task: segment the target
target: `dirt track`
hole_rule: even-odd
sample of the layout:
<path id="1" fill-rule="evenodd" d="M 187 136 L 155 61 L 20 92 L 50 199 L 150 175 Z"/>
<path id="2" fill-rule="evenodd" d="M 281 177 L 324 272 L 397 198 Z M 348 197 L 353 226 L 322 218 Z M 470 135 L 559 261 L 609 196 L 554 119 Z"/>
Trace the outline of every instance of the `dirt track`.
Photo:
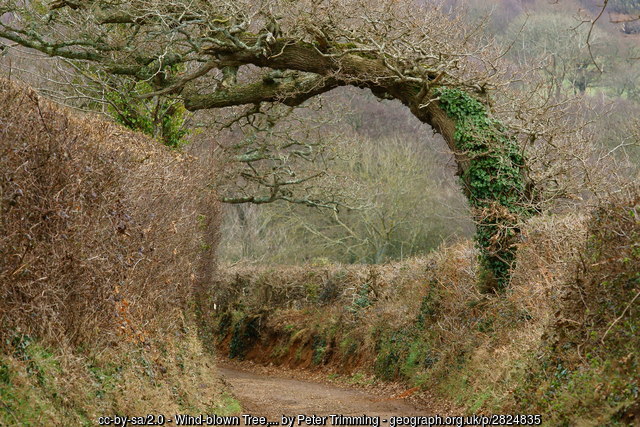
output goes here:
<path id="1" fill-rule="evenodd" d="M 427 409 L 419 409 L 409 402 L 388 396 L 387 397 L 371 394 L 366 391 L 310 381 L 239 370 L 235 367 L 224 365 L 219 368 L 220 373 L 242 405 L 244 413 L 268 417 L 269 421 L 281 421 L 282 415 L 295 416 L 299 414 L 325 416 L 332 414 L 339 414 L 347 416 L 380 416 L 381 425 L 389 424 L 383 420 L 393 416 L 435 415 Z M 332 426 L 330 417 L 325 425 Z"/>

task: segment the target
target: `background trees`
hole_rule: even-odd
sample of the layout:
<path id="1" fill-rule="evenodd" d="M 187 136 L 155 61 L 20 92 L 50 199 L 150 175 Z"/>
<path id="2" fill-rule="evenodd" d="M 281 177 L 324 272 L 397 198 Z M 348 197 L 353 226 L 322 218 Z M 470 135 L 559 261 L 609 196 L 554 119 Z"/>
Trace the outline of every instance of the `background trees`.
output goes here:
<path id="1" fill-rule="evenodd" d="M 350 143 L 344 145 L 340 158 L 331 166 L 333 170 L 354 182 L 352 203 L 357 202 L 355 210 L 343 207 L 331 212 L 288 204 L 272 204 L 260 207 L 245 206 L 234 208 L 228 216 L 220 254 L 224 258 L 234 261 L 247 260 L 268 263 L 292 263 L 310 261 L 319 262 L 376 263 L 413 256 L 434 249 L 447 237 L 472 235 L 472 225 L 464 199 L 453 176 L 454 165 L 443 168 L 449 158 L 444 144 L 425 126 L 416 129 L 401 123 L 381 134 L 357 131 L 356 127 L 362 119 L 374 120 L 375 114 L 372 110 L 379 103 L 363 99 L 360 107 L 369 114 L 353 112 L 342 127 Z M 399 106 L 385 105 L 385 111 L 400 113 L 396 118 L 402 118 L 402 111 Z"/>
<path id="2" fill-rule="evenodd" d="M 583 93 L 588 89 L 597 85 L 602 76 L 587 49 L 587 37 L 590 28 L 586 25 L 580 25 L 575 18 L 568 14 L 559 16 L 551 12 L 543 12 L 530 16 L 521 14 L 508 25 L 504 38 L 513 42 L 513 47 L 510 53 L 514 61 L 521 66 L 528 67 L 541 60 L 545 62 L 542 69 L 548 78 L 556 87 L 556 96 L 559 96 L 562 91 L 568 89 L 574 93 Z M 590 41 L 593 52 L 598 61 L 602 61 L 604 56 L 616 54 L 611 51 L 614 46 L 608 34 L 598 28 L 592 33 Z"/>

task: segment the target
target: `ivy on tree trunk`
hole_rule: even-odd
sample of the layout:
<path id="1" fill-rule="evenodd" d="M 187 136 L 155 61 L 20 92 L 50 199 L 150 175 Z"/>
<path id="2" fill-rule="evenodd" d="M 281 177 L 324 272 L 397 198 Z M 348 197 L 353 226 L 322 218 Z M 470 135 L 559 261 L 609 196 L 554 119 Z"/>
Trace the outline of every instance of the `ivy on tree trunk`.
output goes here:
<path id="1" fill-rule="evenodd" d="M 440 106 L 455 123 L 455 131 L 454 138 L 459 150 L 463 150 L 468 158 L 469 164 L 460 177 L 477 223 L 476 241 L 481 253 L 480 260 L 482 271 L 481 280 L 486 288 L 491 289 L 495 288 L 502 289 L 507 285 L 516 254 L 516 245 L 520 222 L 534 213 L 533 207 L 526 202 L 526 183 L 522 172 L 525 162 L 519 143 L 516 139 L 508 135 L 506 128 L 496 119 L 490 116 L 482 103 L 461 90 L 443 88 L 437 90 L 440 100 Z"/>

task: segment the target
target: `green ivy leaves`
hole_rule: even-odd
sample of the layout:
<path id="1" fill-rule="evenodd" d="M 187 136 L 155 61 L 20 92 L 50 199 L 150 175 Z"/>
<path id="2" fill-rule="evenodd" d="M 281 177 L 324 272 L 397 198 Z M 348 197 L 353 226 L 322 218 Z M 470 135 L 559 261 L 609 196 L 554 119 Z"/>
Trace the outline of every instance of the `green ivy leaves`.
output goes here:
<path id="1" fill-rule="evenodd" d="M 525 162 L 516 139 L 508 135 L 504 125 L 489 115 L 484 105 L 460 89 L 439 88 L 436 92 L 440 99 L 440 106 L 456 124 L 454 138 L 459 150 L 468 156 L 470 163 L 461 178 L 469 193 L 469 201 L 478 222 L 476 240 L 481 253 L 482 278 L 486 282 L 496 282 L 497 287 L 486 283 L 489 287 L 503 289 L 507 285 L 516 250 L 512 240 L 519 233 L 518 224 L 520 219 L 529 215 L 532 211 L 524 204 L 525 183 L 521 170 Z"/>

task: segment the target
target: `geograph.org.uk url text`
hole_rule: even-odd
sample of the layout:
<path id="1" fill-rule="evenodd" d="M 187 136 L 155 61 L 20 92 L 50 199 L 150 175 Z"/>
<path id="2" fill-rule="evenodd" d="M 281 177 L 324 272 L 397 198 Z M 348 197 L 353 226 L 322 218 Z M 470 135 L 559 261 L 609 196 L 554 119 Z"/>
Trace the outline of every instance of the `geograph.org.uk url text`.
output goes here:
<path id="1" fill-rule="evenodd" d="M 542 423 L 541 415 L 521 414 L 451 416 L 430 415 L 426 416 L 371 416 L 366 414 L 354 416 L 350 415 L 334 414 L 324 416 L 300 414 L 294 415 L 284 415 L 278 420 L 270 420 L 266 417 L 249 414 L 234 416 L 221 416 L 213 414 L 190 415 L 184 414 L 176 414 L 172 416 L 148 414 L 143 416 L 103 416 L 98 418 L 98 424 L 102 426 L 162 426 L 166 425 L 187 426 L 270 426 L 290 427 L 313 426 L 360 426 L 379 427 L 384 424 L 393 427 L 411 427 L 454 426 L 458 427 L 473 426 L 536 426 Z"/>

